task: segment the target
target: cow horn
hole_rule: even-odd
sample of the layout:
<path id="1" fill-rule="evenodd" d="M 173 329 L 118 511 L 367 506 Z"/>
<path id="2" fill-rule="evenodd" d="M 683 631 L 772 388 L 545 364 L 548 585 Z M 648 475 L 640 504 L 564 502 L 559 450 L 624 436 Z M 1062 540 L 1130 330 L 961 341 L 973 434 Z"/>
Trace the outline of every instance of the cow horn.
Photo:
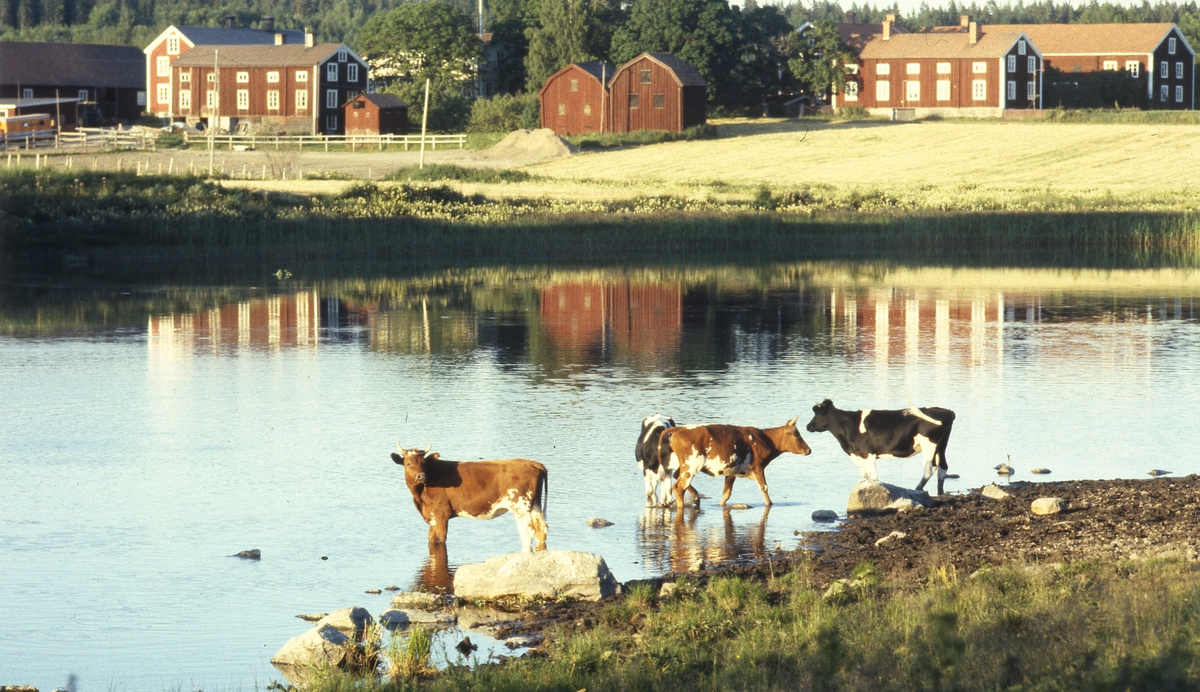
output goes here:
<path id="1" fill-rule="evenodd" d="M 402 456 L 407 454 L 407 449 L 406 451 L 398 441 L 397 445 L 400 452 Z"/>
<path id="2" fill-rule="evenodd" d="M 432 448 L 432 444 L 431 443 L 422 454 L 427 456 L 429 452 Z"/>

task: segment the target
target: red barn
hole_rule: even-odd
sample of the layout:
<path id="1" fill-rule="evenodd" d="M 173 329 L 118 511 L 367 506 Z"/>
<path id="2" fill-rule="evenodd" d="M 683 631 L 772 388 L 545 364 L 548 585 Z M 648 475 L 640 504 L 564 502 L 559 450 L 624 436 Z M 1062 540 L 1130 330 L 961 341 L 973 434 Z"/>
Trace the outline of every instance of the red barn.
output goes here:
<path id="1" fill-rule="evenodd" d="M 408 104 L 395 95 L 378 93 L 359 94 L 344 105 L 345 135 L 377 135 L 384 134 L 407 135 L 409 130 Z"/>
<path id="2" fill-rule="evenodd" d="M 663 130 L 680 132 L 689 127 L 706 123 L 707 113 L 707 83 L 694 67 L 673 55 L 665 53 L 643 53 L 619 68 L 610 83 L 612 126 L 608 131 L 620 133 L 642 130 Z"/>
<path id="3" fill-rule="evenodd" d="M 611 131 L 610 121 L 611 117 L 605 83 L 614 76 L 614 68 L 601 60 L 571 64 L 551 76 L 539 91 L 541 127 L 551 129 L 560 135 L 573 135 Z"/>

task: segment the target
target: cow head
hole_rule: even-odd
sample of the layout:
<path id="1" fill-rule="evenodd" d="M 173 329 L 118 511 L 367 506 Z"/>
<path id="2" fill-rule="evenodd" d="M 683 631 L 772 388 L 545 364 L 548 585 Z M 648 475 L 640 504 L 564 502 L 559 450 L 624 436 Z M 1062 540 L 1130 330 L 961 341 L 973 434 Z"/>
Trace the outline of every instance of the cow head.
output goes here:
<path id="1" fill-rule="evenodd" d="M 830 399 L 826 399 L 820 403 L 813 406 L 812 408 L 814 415 L 806 427 L 808 431 L 813 433 L 829 431 L 830 427 L 830 414 L 834 409 L 833 403 Z"/>
<path id="2" fill-rule="evenodd" d="M 439 453 L 429 454 L 432 444 L 425 450 L 407 450 L 398 444 L 400 454 L 392 453 L 391 458 L 395 463 L 404 467 L 407 486 L 415 492 L 426 484 L 426 462 L 439 459 Z"/>
<path id="3" fill-rule="evenodd" d="M 811 449 L 801 436 L 796 425 L 799 415 L 786 423 L 784 427 L 784 433 L 778 446 L 781 451 L 801 455 L 810 455 Z"/>

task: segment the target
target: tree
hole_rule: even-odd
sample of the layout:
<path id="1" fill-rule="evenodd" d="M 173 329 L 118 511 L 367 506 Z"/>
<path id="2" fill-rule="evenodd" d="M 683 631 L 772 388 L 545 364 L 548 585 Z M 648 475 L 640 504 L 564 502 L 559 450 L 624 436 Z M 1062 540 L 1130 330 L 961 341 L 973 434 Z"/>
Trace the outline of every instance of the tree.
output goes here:
<path id="1" fill-rule="evenodd" d="M 540 7 L 539 26 L 525 30 L 529 47 L 525 62 L 528 89 L 532 91 L 540 88 L 548 77 L 570 63 L 588 61 L 607 57 L 611 34 L 611 8 L 598 0 L 541 0 Z"/>
<path id="2" fill-rule="evenodd" d="M 612 58 L 618 65 L 643 52 L 669 52 L 695 67 L 708 83 L 707 91 L 710 101 L 727 105 L 736 101 L 739 94 L 734 73 L 739 51 L 737 19 L 725 0 L 634 0 L 628 21 L 615 31 L 612 42 Z"/>
<path id="3" fill-rule="evenodd" d="M 851 48 L 843 42 L 836 26 L 829 22 L 822 22 L 811 26 L 797 42 L 797 55 L 788 61 L 789 68 L 804 92 L 815 97 L 823 95 L 831 87 L 836 91 L 842 90 L 846 81 L 846 67 L 856 64 L 855 54 Z"/>

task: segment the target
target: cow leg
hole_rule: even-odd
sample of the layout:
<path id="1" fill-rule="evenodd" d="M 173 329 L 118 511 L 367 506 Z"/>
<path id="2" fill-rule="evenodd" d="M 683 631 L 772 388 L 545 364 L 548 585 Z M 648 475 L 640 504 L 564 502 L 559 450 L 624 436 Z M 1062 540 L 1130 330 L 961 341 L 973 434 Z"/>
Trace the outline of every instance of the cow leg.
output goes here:
<path id="1" fill-rule="evenodd" d="M 724 480 L 724 487 L 720 503 L 721 508 L 725 506 L 727 501 L 731 495 L 735 479 L 733 476 L 726 476 Z"/>
<path id="2" fill-rule="evenodd" d="M 764 473 L 762 469 L 755 469 L 753 472 L 753 477 L 757 482 L 763 495 L 765 506 L 769 507 L 773 504 L 768 493 L 768 487 L 766 482 Z"/>

